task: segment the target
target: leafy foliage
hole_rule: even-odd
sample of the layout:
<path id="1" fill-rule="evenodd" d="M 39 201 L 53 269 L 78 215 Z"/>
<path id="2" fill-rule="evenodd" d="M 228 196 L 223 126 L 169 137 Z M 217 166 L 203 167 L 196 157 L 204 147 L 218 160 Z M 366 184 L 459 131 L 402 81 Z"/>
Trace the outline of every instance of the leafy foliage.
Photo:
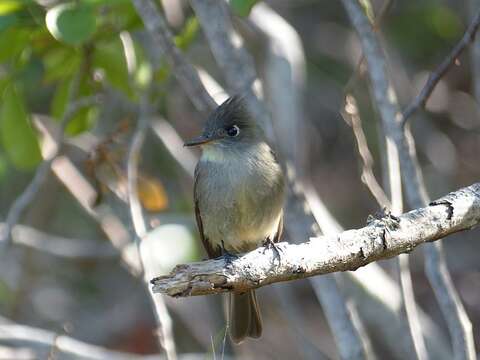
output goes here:
<path id="1" fill-rule="evenodd" d="M 94 33 L 96 28 L 95 16 L 92 7 L 81 3 L 72 3 L 59 4 L 47 11 L 46 18 L 46 25 L 51 34 L 58 40 L 73 45 L 77 45 L 85 43 Z"/>
<path id="2" fill-rule="evenodd" d="M 253 7 L 258 1 L 259 0 L 230 0 L 229 2 L 232 9 L 235 14 L 239 16 L 244 17 L 248 16 L 250 12 Z"/>
<path id="3" fill-rule="evenodd" d="M 41 159 L 35 132 L 30 124 L 31 112 L 46 113 L 58 121 L 62 118 L 72 97 L 72 86 L 74 79 L 79 78 L 77 97 L 90 96 L 110 87 L 135 102 L 139 91 L 144 91 L 151 81 L 162 82 L 169 78 L 170 68 L 165 65 L 153 70 L 146 53 L 137 39 L 133 41 L 135 64 L 133 69 L 128 69 L 124 43 L 120 34 L 128 35 L 132 40 L 137 30 L 141 30 L 143 25 L 130 0 L 102 0 L 62 1 L 47 5 L 31 0 L 1 0 L 0 5 L 0 93 L 1 135 L 0 152 L 4 153 L 2 164 L 7 160 L 9 165 L 22 170 L 32 170 Z M 80 110 L 69 122 L 65 132 L 70 135 L 79 134 L 89 129 L 97 122 L 98 110 L 95 106 Z M 196 38 L 199 27 L 196 17 L 190 17 L 175 37 L 175 43 L 185 51 Z"/>
<path id="4" fill-rule="evenodd" d="M 8 156 L 15 166 L 20 169 L 29 169 L 36 166 L 39 162 L 41 158 L 39 147 L 34 133 L 29 122 L 29 116 L 26 111 L 22 97 L 13 86 L 9 86 L 5 91 L 3 95 L 0 116 L 0 132 L 2 142 Z"/>

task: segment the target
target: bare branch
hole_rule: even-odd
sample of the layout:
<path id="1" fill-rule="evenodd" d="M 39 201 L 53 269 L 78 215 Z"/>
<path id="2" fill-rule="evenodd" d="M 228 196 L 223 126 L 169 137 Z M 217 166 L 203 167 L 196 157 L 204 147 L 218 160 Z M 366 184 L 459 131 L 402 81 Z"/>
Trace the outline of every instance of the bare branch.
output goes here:
<path id="1" fill-rule="evenodd" d="M 56 349 L 56 355 L 61 355 L 60 358 L 66 359 L 105 360 L 159 360 L 166 359 L 166 356 L 156 355 L 142 355 L 111 350 L 103 347 L 83 342 L 66 335 L 59 334 L 46 330 L 29 326 L 9 322 L 0 324 L 0 343 L 7 344 L 16 347 L 21 346 L 20 350 L 32 349 L 35 356 L 28 359 L 45 359 L 53 345 Z M 185 354 L 185 356 L 181 356 L 180 359 L 204 359 L 206 354 Z M 8 359 L 24 359 L 16 356 Z"/>
<path id="2" fill-rule="evenodd" d="M 57 146 L 53 148 L 46 158 L 38 167 L 32 180 L 20 196 L 16 199 L 8 212 L 6 219 L 6 225 L 0 233 L 0 244 L 7 245 L 9 244 L 11 237 L 11 232 L 13 228 L 17 223 L 25 210 L 31 203 L 45 181 L 49 173 L 51 165 L 60 152 L 64 134 L 63 130 L 75 113 L 85 107 L 100 103 L 100 96 L 93 96 L 80 99 L 71 103 L 70 103 L 61 120 L 60 130 L 56 136 L 56 142 Z"/>
<path id="3" fill-rule="evenodd" d="M 252 87 L 257 76 L 253 60 L 249 53 L 245 50 L 242 44 L 242 40 L 234 30 L 228 11 L 227 3 L 223 0 L 191 0 L 190 2 L 198 18 L 209 44 L 211 50 L 219 67 L 226 80 L 227 86 L 231 93 L 242 94 L 250 111 L 253 115 L 265 128 L 269 134 L 271 124 L 268 113 L 263 105 L 258 99 L 254 93 Z"/>
<path id="4" fill-rule="evenodd" d="M 387 207 L 396 215 L 400 214 L 403 210 L 403 196 L 400 165 L 397 145 L 386 136 L 383 144 L 384 148 L 382 153 L 385 158 L 384 164 L 384 183 L 388 183 L 391 202 L 386 198 L 386 195 L 376 180 L 373 171 L 373 162 L 363 130 L 355 100 L 351 95 L 347 94 L 345 102 L 345 113 L 350 114 L 351 124 L 357 143 L 358 150 L 363 161 L 362 180 L 367 186 L 382 208 Z M 413 359 L 424 360 L 428 359 L 427 353 L 413 290 L 409 265 L 409 259 L 407 254 L 400 254 L 396 259 L 402 297 L 402 315 L 405 315 L 407 322 L 406 332 L 410 332 L 410 337 L 406 338 L 409 352 L 408 357 Z M 369 16 L 370 22 L 374 31 L 378 30 L 382 16 L 387 10 L 391 2 L 386 0 L 383 4 L 383 8 L 377 17 L 373 18 Z M 363 54 L 356 71 L 363 68 L 365 58 Z M 353 74 L 351 80 L 355 79 L 355 74 Z M 347 87 L 353 82 L 350 80 Z"/>
<path id="5" fill-rule="evenodd" d="M 31 227 L 17 224 L 12 228 L 12 243 L 16 245 L 21 245 L 62 258 L 77 259 L 95 259 L 118 258 L 119 254 L 109 242 L 104 242 L 81 239 L 67 239 L 67 238 L 45 233 Z M 0 222 L 0 230 L 6 225 Z"/>
<path id="6" fill-rule="evenodd" d="M 72 195 L 89 216 L 98 224 L 112 245 L 116 248 L 120 255 L 122 260 L 132 275 L 138 276 L 141 272 L 138 256 L 138 252 L 133 253 L 129 251 L 132 238 L 121 219 L 116 216 L 111 208 L 107 204 L 97 207 L 93 207 L 93 199 L 97 198 L 97 192 L 71 160 L 64 155 L 60 155 L 52 162 L 51 167 L 54 174 Z M 34 124 L 41 133 L 42 137 L 41 149 L 46 149 L 57 146 L 56 140 L 54 135 L 58 130 L 53 123 L 44 118 L 38 116 L 34 118 Z"/>
<path id="7" fill-rule="evenodd" d="M 27 360 L 33 360 L 38 359 L 38 357 L 36 353 L 32 350 L 26 347 L 14 347 L 0 346 L 0 359 L 4 359 Z"/>
<path id="8" fill-rule="evenodd" d="M 342 0 L 353 25 L 359 35 L 367 63 L 374 96 L 380 113 L 387 138 L 395 142 L 397 148 L 402 169 L 402 176 L 409 204 L 413 208 L 421 207 L 428 203 L 428 196 L 419 166 L 416 159 L 414 142 L 408 128 L 402 129 L 402 119 L 397 102 L 395 92 L 390 82 L 386 72 L 387 67 L 385 57 L 369 21 L 363 12 L 361 6 L 357 0 Z M 466 359 L 475 359 L 475 354 L 472 329 L 468 318 L 450 277 L 445 264 L 441 242 L 437 242 L 425 247 L 426 265 L 426 272 L 449 328 L 453 343 L 454 354 L 457 358 Z"/>
<path id="9" fill-rule="evenodd" d="M 161 118 L 156 118 L 151 123 L 151 127 L 154 132 L 162 142 L 169 152 L 189 176 L 193 178 L 195 166 L 197 161 L 197 159 L 193 152 L 186 147 L 183 146 L 184 142 L 173 127 L 165 120 Z"/>
<path id="10" fill-rule="evenodd" d="M 371 355 L 369 344 L 366 334 L 361 332 L 356 320 L 355 308 L 347 306 L 346 300 L 338 285 L 338 277 L 331 275 L 308 278 L 327 318 L 335 340 L 341 359 L 368 359 Z M 327 213 L 320 223 L 313 212 L 312 200 L 318 200 L 312 187 L 307 188 L 294 176 L 292 168 L 288 167 L 287 176 L 289 185 L 288 189 L 287 204 L 285 208 L 285 228 L 291 240 L 298 244 L 312 236 L 319 237 L 322 233 L 318 224 L 322 224 L 322 230 L 329 229 L 337 226 Z"/>
<path id="11" fill-rule="evenodd" d="M 153 40 L 155 44 L 163 53 L 170 66 L 173 68 L 173 72 L 183 89 L 188 95 L 189 98 L 200 113 L 207 115 L 217 106 L 203 86 L 196 71 L 191 64 L 187 62 L 180 51 L 175 45 L 172 34 L 167 25 L 163 17 L 152 0 L 133 0 L 133 4 L 144 23 L 146 28 Z"/>
<path id="12" fill-rule="evenodd" d="M 407 252 L 424 243 L 434 241 L 456 232 L 469 229 L 480 223 L 480 182 L 451 193 L 437 200 L 427 207 L 413 210 L 398 217 L 387 217 L 373 222 L 361 229 L 344 231 L 336 236 L 313 238 L 309 241 L 301 244 L 280 243 L 280 257 L 275 251 L 261 248 L 248 253 L 233 261 L 230 265 L 226 265 L 224 259 L 216 259 L 177 266 L 170 275 L 162 276 L 152 280 L 154 292 L 164 293 L 173 296 L 192 296 L 234 291 L 242 292 L 277 282 L 292 280 L 339 271 L 354 270 L 371 262 L 392 257 Z"/>
<path id="13" fill-rule="evenodd" d="M 361 124 L 361 120 L 358 111 L 355 98 L 347 93 L 345 104 L 345 109 L 341 113 L 345 120 L 352 128 L 356 140 L 358 152 L 362 160 L 362 170 L 361 179 L 381 207 L 386 207 L 390 210 L 392 207 L 390 201 L 377 180 L 373 172 L 373 158 L 369 149 L 365 135 Z"/>
<path id="14" fill-rule="evenodd" d="M 430 75 L 421 91 L 404 110 L 402 114 L 402 125 L 404 125 L 414 112 L 418 110 L 419 108 L 424 107 L 428 99 L 439 81 L 456 61 L 458 57 L 463 51 L 474 39 L 477 31 L 480 25 L 480 8 L 469 25 L 460 41 L 456 44 L 452 50 L 447 56 Z"/>
<path id="15" fill-rule="evenodd" d="M 480 42 L 477 37 L 476 41 L 475 39 L 474 39 L 470 48 L 470 54 L 472 74 L 472 81 L 474 97 L 476 101 L 480 104 Z M 473 21 L 475 17 L 475 11 L 480 8 L 480 0 L 469 0 L 469 8 L 471 16 L 471 21 Z"/>
<path id="16" fill-rule="evenodd" d="M 258 4 L 253 8 L 249 17 L 250 23 L 256 31 L 256 38 L 265 38 L 260 45 L 265 53 L 262 69 L 259 73 L 263 75 L 263 82 L 264 98 L 268 105 L 274 124 L 276 141 L 284 156 L 290 160 L 295 165 L 297 173 L 300 177 L 305 173 L 308 144 L 305 140 L 305 115 L 303 111 L 303 94 L 305 90 L 306 67 L 304 50 L 300 36 L 291 24 L 266 4 L 262 2 Z"/>
<path id="17" fill-rule="evenodd" d="M 142 207 L 139 200 L 137 191 L 138 175 L 138 166 L 141 150 L 149 124 L 148 106 L 145 102 L 148 94 L 144 94 L 140 108 L 138 123 L 130 144 L 127 162 L 128 194 L 131 217 L 134 229 L 136 235 L 135 240 L 140 257 L 140 262 L 145 275 L 144 263 L 140 247 L 140 243 L 147 234 L 147 227 L 143 215 Z M 158 333 L 160 342 L 160 346 L 164 349 L 168 360 L 174 360 L 177 358 L 172 330 L 172 321 L 162 297 L 158 295 L 153 294 L 146 278 L 144 277 L 145 282 L 155 313 L 158 326 Z"/>
<path id="18" fill-rule="evenodd" d="M 376 179 L 373 173 L 373 160 L 362 127 L 355 98 L 347 93 L 345 104 L 345 110 L 342 114 L 346 121 L 352 128 L 357 144 L 358 151 L 362 159 L 363 165 L 361 179 L 367 186 L 381 208 L 387 207 L 395 214 L 401 213 L 403 207 L 401 181 L 401 176 L 398 157 L 398 152 L 394 144 L 390 140 L 385 142 L 387 158 L 387 169 L 383 169 L 388 172 L 386 178 L 388 178 L 392 199 L 391 203 Z M 412 286 L 407 254 L 400 254 L 396 259 L 400 282 L 403 302 L 413 347 L 414 353 L 409 354 L 409 357 L 415 357 L 420 360 L 427 358 L 426 351 L 420 324 Z"/>

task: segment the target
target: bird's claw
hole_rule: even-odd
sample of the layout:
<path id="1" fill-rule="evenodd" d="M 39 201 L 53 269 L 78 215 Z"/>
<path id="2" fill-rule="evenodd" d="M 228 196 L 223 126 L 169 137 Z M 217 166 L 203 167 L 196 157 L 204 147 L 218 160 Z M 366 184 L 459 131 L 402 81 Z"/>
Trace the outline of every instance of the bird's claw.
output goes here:
<path id="1" fill-rule="evenodd" d="M 233 261 L 239 258 L 239 256 L 228 251 L 225 247 L 224 241 L 222 239 L 221 244 L 222 257 L 226 264 L 226 266 L 231 266 L 233 262 Z"/>
<path id="2" fill-rule="evenodd" d="M 275 256 L 280 262 L 281 256 L 281 252 L 283 252 L 283 250 L 278 246 L 276 244 L 270 237 L 267 237 L 264 242 L 263 245 L 264 247 L 263 252 L 265 255 L 266 250 L 270 250 L 271 249 L 274 251 L 276 256 Z"/>

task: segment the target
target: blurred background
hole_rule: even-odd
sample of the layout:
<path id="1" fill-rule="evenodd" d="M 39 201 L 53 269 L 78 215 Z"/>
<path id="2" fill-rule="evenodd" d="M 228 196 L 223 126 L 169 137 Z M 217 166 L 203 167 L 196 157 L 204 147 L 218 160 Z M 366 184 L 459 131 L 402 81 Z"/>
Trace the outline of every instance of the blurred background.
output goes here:
<path id="1" fill-rule="evenodd" d="M 138 257 L 127 199 L 127 154 L 141 111 L 147 111 L 150 125 L 141 151 L 137 189 L 150 232 L 141 245 L 148 278 L 169 272 L 176 264 L 205 259 L 194 220 L 191 175 L 198 153 L 187 153 L 181 148 L 182 140 L 198 134 L 205 120 L 176 80 L 160 49 L 152 43 L 131 0 L 83 0 L 67 2 L 51 0 L 0 0 L 0 220 L 3 225 L 13 203 L 29 184 L 43 158 L 61 141 L 62 148 L 34 199 L 29 203 L 13 230 L 10 244 L 0 249 L 0 325 L 17 323 L 35 330 L 64 335 L 111 350 L 135 354 L 159 354 L 155 320 L 147 290 L 139 273 Z M 341 116 L 347 92 L 356 97 L 363 129 L 372 155 L 374 172 L 382 185 L 383 144 L 378 116 L 369 95 L 369 83 L 360 62 L 362 49 L 340 1 L 317 0 L 233 1 L 229 3 L 234 25 L 254 59 L 260 79 L 268 83 L 270 63 L 263 27 L 267 21 L 264 11 L 279 18 L 270 25 L 280 33 L 286 28 L 301 57 L 296 93 L 302 122 L 298 138 L 302 148 L 298 163 L 335 219 L 346 229 L 365 226 L 367 217 L 381 209 L 361 179 L 362 164 L 352 128 Z M 261 341 L 249 341 L 236 348 L 224 343 L 225 326 L 220 296 L 165 300 L 172 319 L 173 334 L 178 354 L 200 354 L 199 358 L 219 358 L 223 348 L 227 356 L 250 359 L 339 358 L 335 343 L 310 283 L 305 280 L 263 288 L 258 291 L 264 317 L 264 335 Z M 471 48 L 467 49 L 437 86 L 423 111 L 418 112 L 410 119 L 419 157 L 431 198 L 436 198 L 480 179 L 480 92 L 476 95 Z M 378 27 L 400 103 L 403 107 L 419 92 L 430 73 L 459 41 L 480 1 L 389 1 L 387 5 L 381 0 L 371 2 L 371 11 L 379 17 Z M 161 0 L 157 4 L 174 36 L 175 43 L 189 61 L 221 86 L 211 87 L 214 98 L 225 99 L 225 78 L 214 59 L 195 13 L 187 0 Z M 449 269 L 473 325 L 476 343 L 480 345 L 480 273 L 478 229 L 450 237 L 444 241 Z M 425 320 L 443 339 L 449 339 L 446 325 L 424 273 L 422 251 L 418 249 L 410 255 L 415 297 Z M 0 347 L 29 349 L 35 341 L 35 358 L 66 359 L 52 344 L 35 340 L 38 333 L 15 335 L 0 327 Z M 371 283 L 389 304 L 399 301 L 396 265 L 390 260 L 379 264 L 397 290 L 392 292 L 374 277 Z M 402 358 L 401 352 L 394 354 L 388 341 L 379 336 L 372 340 L 378 358 Z M 359 305 L 358 311 L 372 335 L 382 331 L 367 319 L 377 315 L 372 305 Z M 275 92 L 266 90 L 266 100 L 275 122 Z M 67 110 L 81 98 L 89 100 L 71 114 Z M 279 299 L 288 287 L 295 296 Z M 63 141 L 58 135 L 62 124 L 66 124 Z"/>

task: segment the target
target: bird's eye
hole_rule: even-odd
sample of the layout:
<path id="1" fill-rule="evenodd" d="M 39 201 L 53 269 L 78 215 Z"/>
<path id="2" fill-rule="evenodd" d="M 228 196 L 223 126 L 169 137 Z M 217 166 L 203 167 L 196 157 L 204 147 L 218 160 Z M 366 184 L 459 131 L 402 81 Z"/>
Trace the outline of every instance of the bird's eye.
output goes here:
<path id="1" fill-rule="evenodd" d="M 234 125 L 226 129 L 226 131 L 227 135 L 231 137 L 235 137 L 239 135 L 240 131 L 239 127 L 236 125 Z"/>

